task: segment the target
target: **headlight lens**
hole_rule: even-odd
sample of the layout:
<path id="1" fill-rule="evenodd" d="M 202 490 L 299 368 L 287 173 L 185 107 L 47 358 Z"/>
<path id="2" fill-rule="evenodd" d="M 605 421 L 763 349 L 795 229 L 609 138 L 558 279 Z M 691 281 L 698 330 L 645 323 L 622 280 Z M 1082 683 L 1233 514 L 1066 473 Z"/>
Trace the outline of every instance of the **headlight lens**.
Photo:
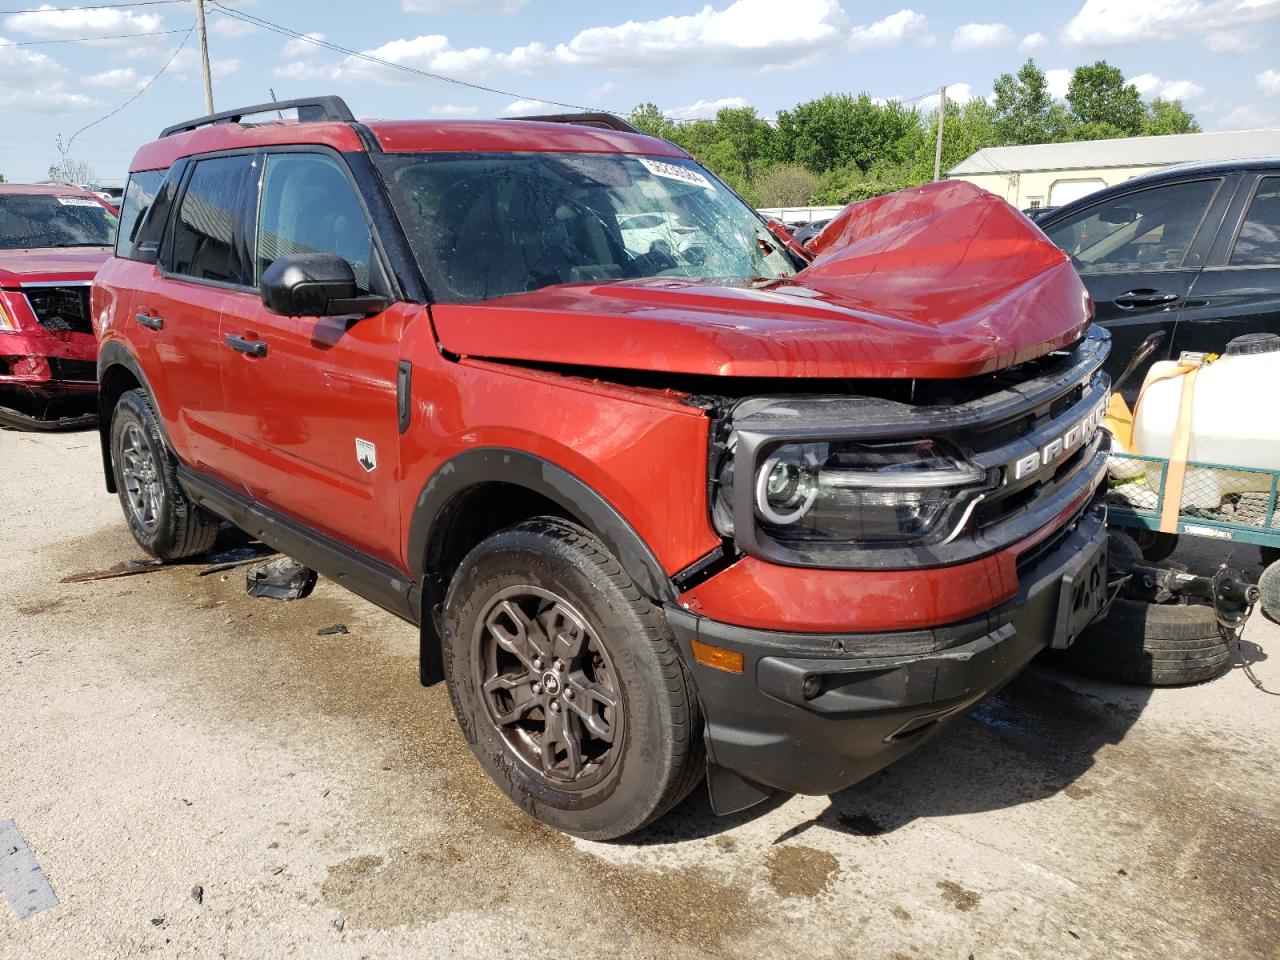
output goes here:
<path id="1" fill-rule="evenodd" d="M 3 294 L 0 294 L 0 332 L 12 332 L 17 330 L 17 325 L 9 312 L 10 307 L 6 302 Z"/>
<path id="2" fill-rule="evenodd" d="M 785 444 L 773 449 L 762 459 L 755 478 L 754 507 L 762 531 L 779 542 L 889 544 L 928 543 L 943 539 L 952 531 L 948 519 L 954 513 L 957 521 L 968 502 L 987 484 L 987 472 L 956 457 L 933 440 L 872 444 L 853 441 Z"/>

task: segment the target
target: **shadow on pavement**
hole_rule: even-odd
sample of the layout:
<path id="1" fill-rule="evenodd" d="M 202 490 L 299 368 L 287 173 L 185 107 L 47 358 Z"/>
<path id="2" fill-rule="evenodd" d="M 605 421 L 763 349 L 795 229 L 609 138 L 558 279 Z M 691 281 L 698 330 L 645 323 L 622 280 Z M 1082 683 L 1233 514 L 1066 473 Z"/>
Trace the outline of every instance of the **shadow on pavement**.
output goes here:
<path id="1" fill-rule="evenodd" d="M 927 744 L 866 780 L 830 797 L 827 809 L 813 819 L 794 825 L 774 839 L 779 844 L 818 826 L 856 836 L 880 836 L 916 820 L 1009 808 L 1067 791 L 1092 766 L 1098 749 L 1121 741 L 1137 719 L 1150 696 L 1151 689 L 1080 680 L 1036 663 Z M 647 829 L 621 842 L 628 845 L 662 844 L 717 835 L 770 813 L 788 800 L 783 794 L 733 816 L 717 817 L 710 810 L 705 787 L 699 786 L 684 803 Z"/>

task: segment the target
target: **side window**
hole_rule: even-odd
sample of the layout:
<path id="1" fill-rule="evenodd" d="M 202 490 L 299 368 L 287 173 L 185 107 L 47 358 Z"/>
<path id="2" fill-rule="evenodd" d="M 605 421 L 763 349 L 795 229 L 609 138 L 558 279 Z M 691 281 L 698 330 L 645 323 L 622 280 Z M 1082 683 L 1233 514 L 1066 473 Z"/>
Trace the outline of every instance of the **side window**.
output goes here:
<path id="1" fill-rule="evenodd" d="M 115 250 L 116 256 L 135 259 L 134 250 L 137 232 L 165 179 L 165 171 L 161 170 L 135 172 L 131 174 L 123 197 Z"/>
<path id="2" fill-rule="evenodd" d="M 1253 265 L 1273 266 L 1280 265 L 1280 176 L 1268 176 L 1261 180 L 1249 208 L 1248 213 L 1235 242 L 1229 261 L 1231 265 Z"/>
<path id="3" fill-rule="evenodd" d="M 252 281 L 240 257 L 235 235 L 241 198 L 245 196 L 244 186 L 252 170 L 253 157 L 246 155 L 202 159 L 196 163 L 180 205 L 173 232 L 169 267 L 172 272 L 200 279 L 245 285 Z"/>
<path id="4" fill-rule="evenodd" d="M 372 236 L 364 211 L 343 169 L 335 159 L 321 154 L 286 153 L 268 155 L 261 196 L 256 249 L 256 278 L 280 256 L 325 252 L 338 255 L 351 263 L 361 295 L 369 293 Z"/>
<path id="5" fill-rule="evenodd" d="M 1179 268 L 1221 180 L 1208 179 L 1150 188 L 1121 196 L 1089 208 L 1046 229 L 1049 239 L 1071 255 L 1082 273 L 1111 273 Z"/>

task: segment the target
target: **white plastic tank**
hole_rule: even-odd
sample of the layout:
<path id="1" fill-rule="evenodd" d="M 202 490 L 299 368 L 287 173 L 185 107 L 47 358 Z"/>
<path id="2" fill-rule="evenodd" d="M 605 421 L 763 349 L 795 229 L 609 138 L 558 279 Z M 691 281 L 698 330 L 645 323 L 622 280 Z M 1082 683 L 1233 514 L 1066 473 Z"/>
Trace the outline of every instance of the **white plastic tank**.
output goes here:
<path id="1" fill-rule="evenodd" d="M 1188 461 L 1280 471 L 1280 419 L 1277 415 L 1277 401 L 1280 397 L 1280 335 L 1259 333 L 1232 339 L 1221 358 L 1200 368 L 1194 386 Z M 1138 408 L 1134 412 L 1134 453 L 1167 459 L 1172 453 L 1185 375 L 1167 376 L 1179 368 L 1177 362 L 1165 361 L 1154 364 L 1147 374 Z M 1270 490 L 1270 476 L 1245 472 L 1187 468 L 1182 507 L 1217 509 L 1227 494 Z M 1159 483 L 1159 468 L 1149 472 L 1150 483 Z"/>

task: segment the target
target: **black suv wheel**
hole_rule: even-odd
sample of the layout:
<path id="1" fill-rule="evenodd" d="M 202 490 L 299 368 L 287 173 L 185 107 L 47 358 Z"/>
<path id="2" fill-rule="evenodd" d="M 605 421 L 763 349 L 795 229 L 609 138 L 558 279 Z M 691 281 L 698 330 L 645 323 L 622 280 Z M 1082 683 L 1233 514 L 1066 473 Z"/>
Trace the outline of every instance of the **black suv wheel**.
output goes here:
<path id="1" fill-rule="evenodd" d="M 130 390 L 121 395 L 114 409 L 110 429 L 110 446 L 115 483 L 125 516 L 134 539 L 146 552 L 159 559 L 173 561 L 205 552 L 213 546 L 219 527 L 218 520 L 190 501 L 177 483 L 175 459 L 165 443 L 157 418 L 146 395 L 141 390 Z"/>
<path id="2" fill-rule="evenodd" d="M 596 840 L 616 838 L 640 828 L 676 805 L 701 777 L 704 759 L 700 716 L 691 682 L 662 613 L 642 595 L 607 549 L 585 530 L 567 522 L 546 518 L 525 522 L 488 537 L 469 553 L 452 581 L 445 602 L 444 666 L 455 711 L 468 742 L 487 772 L 512 799 L 533 816 L 565 832 Z"/>

